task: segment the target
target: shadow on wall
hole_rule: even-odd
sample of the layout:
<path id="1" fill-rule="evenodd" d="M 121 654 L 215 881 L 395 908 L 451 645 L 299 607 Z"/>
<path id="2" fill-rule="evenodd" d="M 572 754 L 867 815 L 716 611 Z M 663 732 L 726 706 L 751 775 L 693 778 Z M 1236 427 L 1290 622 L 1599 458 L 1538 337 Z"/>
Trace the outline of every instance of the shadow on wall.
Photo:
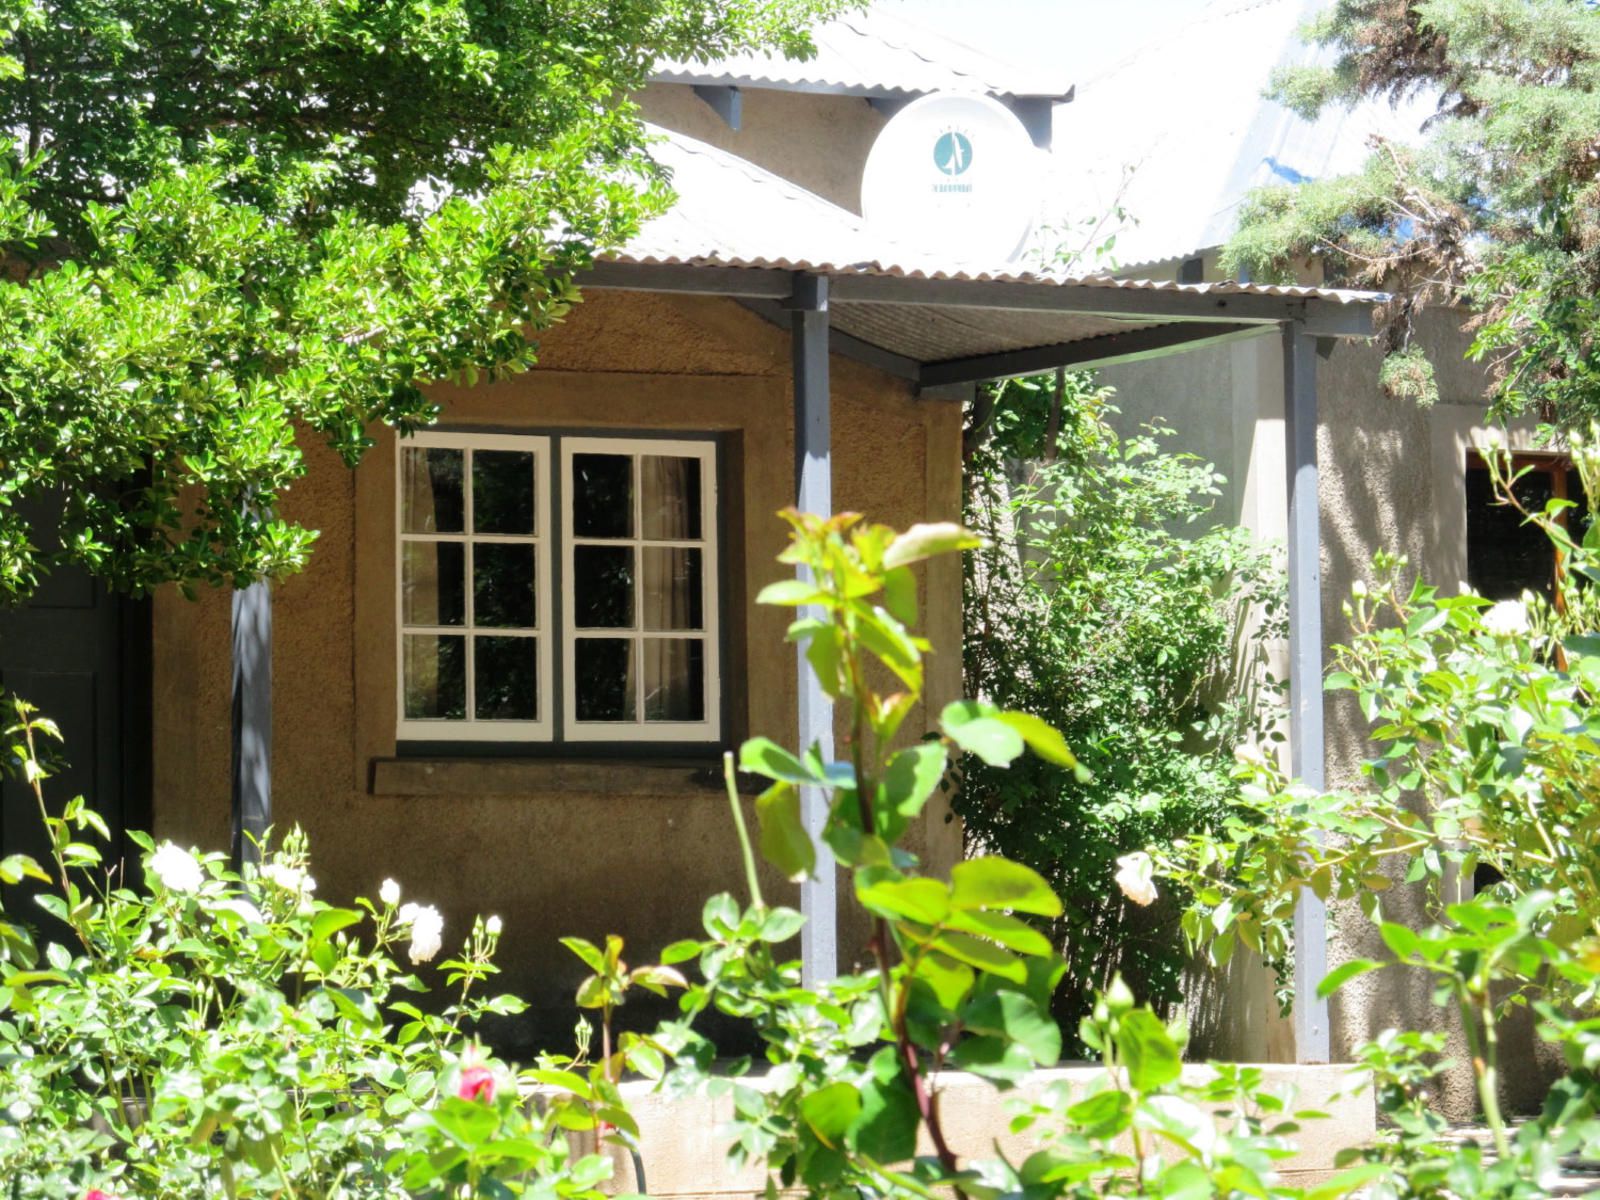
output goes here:
<path id="1" fill-rule="evenodd" d="M 1441 528 L 1432 467 L 1429 413 L 1414 403 L 1385 396 L 1377 381 L 1382 350 L 1373 344 L 1341 343 L 1319 369 L 1322 536 L 1322 598 L 1326 663 L 1352 632 L 1342 609 L 1355 580 L 1372 581 L 1372 553 L 1383 549 L 1405 556 L 1410 563 L 1402 584 L 1409 587 L 1443 537 L 1459 535 Z M 1330 1015 L 1335 1059 L 1348 1059 L 1355 1047 L 1388 1027 L 1446 1028 L 1450 1055 L 1459 1065 L 1444 1078 L 1437 1101 L 1448 1118 L 1469 1121 L 1478 1108 L 1465 1039 L 1458 1021 L 1435 1006 L 1424 974 L 1389 970 L 1355 979 L 1335 995 Z M 1420 337 L 1429 356 L 1439 367 L 1442 403 L 1480 403 L 1486 386 L 1480 370 L 1463 359 L 1469 340 L 1450 313 L 1424 313 Z M 1559 1068 L 1540 1048 L 1526 1011 L 1503 1027 L 1506 1103 L 1518 1112 L 1536 1108 Z M 1361 787 L 1360 764 L 1375 752 L 1354 694 L 1334 691 L 1327 696 L 1327 773 L 1330 788 Z M 1388 956 L 1376 929 L 1353 905 L 1330 910 L 1329 966 L 1351 958 Z M 1408 863 L 1396 860 L 1387 867 L 1395 885 L 1384 894 L 1384 919 L 1415 925 L 1435 919 L 1436 910 L 1425 886 L 1402 883 Z M 1453 588 L 1456 580 L 1428 580 L 1442 588 Z"/>

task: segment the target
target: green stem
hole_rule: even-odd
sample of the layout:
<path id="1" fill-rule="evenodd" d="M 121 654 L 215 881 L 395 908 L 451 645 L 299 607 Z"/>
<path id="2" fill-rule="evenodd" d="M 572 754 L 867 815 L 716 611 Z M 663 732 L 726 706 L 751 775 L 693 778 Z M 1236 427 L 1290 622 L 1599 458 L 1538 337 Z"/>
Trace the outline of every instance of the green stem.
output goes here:
<path id="1" fill-rule="evenodd" d="M 760 909 L 765 907 L 762 895 L 751 841 L 738 794 L 733 752 L 725 752 L 723 757 L 726 789 L 741 850 L 746 878 L 752 904 Z"/>
<path id="2" fill-rule="evenodd" d="M 1474 1076 L 1485 1120 L 1491 1131 L 1497 1154 L 1503 1160 L 1509 1158 L 1510 1148 L 1498 1099 L 1497 1058 L 1498 1041 L 1490 1003 L 1485 993 L 1481 1015 L 1474 1010 L 1470 993 L 1464 989 L 1458 999 L 1458 1008 L 1471 1053 Z M 1478 1022 L 1482 1019 L 1481 1033 Z"/>

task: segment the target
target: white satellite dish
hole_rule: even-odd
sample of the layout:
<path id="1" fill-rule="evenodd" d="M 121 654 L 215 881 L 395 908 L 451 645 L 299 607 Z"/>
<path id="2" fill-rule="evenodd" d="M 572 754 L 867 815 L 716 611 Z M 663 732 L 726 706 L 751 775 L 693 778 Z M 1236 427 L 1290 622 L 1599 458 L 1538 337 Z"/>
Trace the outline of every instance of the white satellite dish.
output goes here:
<path id="1" fill-rule="evenodd" d="M 1039 209 L 1042 172 L 1041 156 L 1020 120 L 998 101 L 980 94 L 936 93 L 912 101 L 886 124 L 868 155 L 862 181 L 862 213 L 868 224 L 901 242 L 925 251 L 971 263 L 996 265 L 1014 260 L 1023 251 Z"/>

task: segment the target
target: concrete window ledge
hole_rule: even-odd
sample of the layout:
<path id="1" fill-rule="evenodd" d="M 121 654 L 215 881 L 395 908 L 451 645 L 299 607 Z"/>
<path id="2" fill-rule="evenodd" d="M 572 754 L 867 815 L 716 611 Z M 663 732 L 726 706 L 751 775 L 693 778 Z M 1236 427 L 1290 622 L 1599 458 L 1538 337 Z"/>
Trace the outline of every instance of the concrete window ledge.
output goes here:
<path id="1" fill-rule="evenodd" d="M 721 762 L 713 759 L 647 760 L 588 759 L 402 757 L 373 759 L 370 766 L 369 790 L 372 795 L 429 797 L 568 793 L 650 797 L 702 795 L 714 799 L 725 794 Z M 740 792 L 752 795 L 756 781 L 741 775 Z"/>
<path id="2" fill-rule="evenodd" d="M 744 1200 L 762 1193 L 766 1176 L 759 1162 L 736 1170 L 727 1161 L 727 1127 L 732 1117 L 732 1097 L 664 1096 L 644 1081 L 623 1084 L 624 1099 L 640 1126 L 641 1159 L 650 1196 L 680 1200 Z M 1282 1097 L 1293 1097 L 1293 1109 L 1323 1111 L 1328 1119 L 1305 1122 L 1298 1138 L 1299 1154 L 1278 1166 L 1280 1177 L 1301 1187 L 1335 1174 L 1335 1157 L 1341 1149 L 1372 1144 L 1376 1137 L 1375 1109 L 1370 1087 L 1361 1087 L 1365 1076 L 1349 1066 L 1261 1064 L 1265 1085 Z M 1014 1091 L 999 1093 L 989 1082 L 964 1073 L 945 1072 L 935 1077 L 946 1134 L 952 1148 L 962 1157 L 992 1157 L 996 1143 L 1016 1163 L 1039 1147 L 1035 1138 L 1010 1132 L 1009 1121 L 1020 1101 L 1035 1099 L 1051 1084 L 1064 1081 L 1076 1092 L 1103 1073 L 1096 1066 L 1072 1066 L 1035 1072 Z M 615 1174 L 607 1190 L 625 1192 L 640 1188 L 627 1154 L 613 1154 Z M 1199 1083 L 1212 1075 L 1204 1064 L 1188 1064 L 1183 1070 L 1188 1082 Z M 583 1153 L 594 1148 L 578 1134 L 576 1149 Z M 761 1087 L 760 1076 L 741 1080 L 748 1086 Z"/>

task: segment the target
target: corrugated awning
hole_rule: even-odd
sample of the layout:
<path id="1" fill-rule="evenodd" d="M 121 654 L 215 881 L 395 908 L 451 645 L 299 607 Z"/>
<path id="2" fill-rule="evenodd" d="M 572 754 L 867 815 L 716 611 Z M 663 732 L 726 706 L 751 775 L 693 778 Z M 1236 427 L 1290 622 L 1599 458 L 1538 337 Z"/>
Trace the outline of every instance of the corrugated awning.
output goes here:
<path id="1" fill-rule="evenodd" d="M 830 283 L 829 313 L 836 348 L 929 386 L 1168 353 L 1197 344 L 1245 336 L 1292 319 L 1319 336 L 1365 336 L 1371 332 L 1371 308 L 1385 296 L 1349 290 L 1220 282 L 1197 284 L 1057 274 L 1009 264 L 982 264 L 903 246 L 848 211 L 725 151 L 677 133 L 655 130 L 661 138 L 652 151 L 669 170 L 680 199 L 667 213 L 649 223 L 629 245 L 591 272 L 586 286 L 728 294 L 777 321 L 797 274 L 824 276 Z"/>

